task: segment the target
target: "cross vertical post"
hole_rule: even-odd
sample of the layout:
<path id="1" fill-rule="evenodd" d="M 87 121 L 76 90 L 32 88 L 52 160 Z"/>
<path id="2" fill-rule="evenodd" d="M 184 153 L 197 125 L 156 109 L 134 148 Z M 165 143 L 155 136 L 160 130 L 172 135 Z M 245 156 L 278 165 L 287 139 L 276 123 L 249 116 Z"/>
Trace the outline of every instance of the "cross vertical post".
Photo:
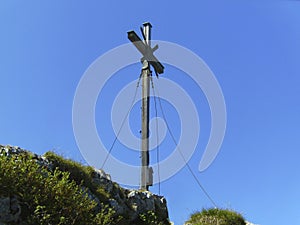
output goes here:
<path id="1" fill-rule="evenodd" d="M 142 132 L 141 155 L 141 165 L 142 163 L 141 172 L 140 190 L 148 190 L 150 184 L 149 180 L 150 176 L 149 165 L 149 105 L 150 83 L 150 78 L 151 74 L 150 67 L 149 63 L 146 58 L 143 58 L 142 61 L 143 65 L 142 70 L 141 81 L 142 79 L 142 117 L 141 115 L 142 121 Z M 144 23 L 143 26 L 143 31 L 145 39 L 144 41 L 146 46 L 152 47 L 150 46 L 150 42 L 151 36 L 150 38 L 151 30 L 151 24 L 149 23 Z"/>
<path id="2" fill-rule="evenodd" d="M 142 33 L 144 41 L 141 40 L 137 34 L 133 31 L 128 31 L 128 38 L 142 54 L 143 56 L 141 60 L 142 64 L 143 64 L 142 69 L 141 77 L 142 83 L 142 114 L 141 118 L 142 122 L 141 137 L 142 138 L 141 145 L 141 168 L 140 189 L 148 191 L 149 187 L 153 185 L 153 171 L 151 167 L 149 167 L 149 117 L 150 83 L 151 75 L 150 64 L 154 69 L 156 75 L 164 73 L 164 67 L 158 60 L 154 55 L 154 51 L 158 49 L 158 45 L 154 46 L 154 48 L 151 48 L 151 31 L 152 25 L 148 22 L 143 24 L 143 28 L 141 28 Z"/>

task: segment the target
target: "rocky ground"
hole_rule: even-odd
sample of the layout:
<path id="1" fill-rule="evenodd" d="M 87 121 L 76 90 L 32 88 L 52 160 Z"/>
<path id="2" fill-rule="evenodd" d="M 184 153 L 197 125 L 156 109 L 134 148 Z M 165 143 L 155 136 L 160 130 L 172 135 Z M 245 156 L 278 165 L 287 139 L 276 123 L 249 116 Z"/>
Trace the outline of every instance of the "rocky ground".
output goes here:
<path id="1" fill-rule="evenodd" d="M 146 191 L 132 190 L 123 188 L 111 180 L 110 176 L 102 170 L 94 169 L 94 172 L 92 176 L 92 182 L 100 187 L 104 188 L 109 197 L 108 201 L 110 206 L 116 211 L 116 213 L 122 216 L 126 216 L 131 221 L 135 221 L 139 215 L 144 214 L 150 211 L 154 212 L 160 221 L 165 221 L 164 224 L 169 224 L 167 204 L 165 198 L 151 193 L 152 192 Z M 0 225 L 6 225 L 12 222 L 18 221 L 22 211 L 19 200 L 14 196 L 5 196 L 5 193 L 0 192 Z M 8 157 L 14 154 L 19 154 L 23 153 L 30 154 L 35 161 L 41 166 L 46 167 L 50 170 L 53 170 L 54 164 L 51 160 L 44 156 L 40 156 L 20 148 L 21 147 L 5 146 L 0 145 L 0 156 L 6 156 Z M 86 189 L 89 197 L 99 203 L 99 208 L 101 201 L 88 187 L 83 187 L 81 188 Z"/>

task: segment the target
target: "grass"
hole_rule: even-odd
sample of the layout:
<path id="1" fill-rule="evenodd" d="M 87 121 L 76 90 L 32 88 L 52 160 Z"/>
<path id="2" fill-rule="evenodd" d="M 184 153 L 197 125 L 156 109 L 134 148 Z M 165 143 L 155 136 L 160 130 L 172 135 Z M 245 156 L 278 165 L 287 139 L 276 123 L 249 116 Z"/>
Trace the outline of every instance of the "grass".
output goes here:
<path id="1" fill-rule="evenodd" d="M 195 225 L 246 225 L 246 224 L 245 220 L 242 215 L 238 213 L 231 210 L 225 209 L 212 208 L 210 209 L 204 209 L 200 212 L 197 212 L 191 215 L 190 219 L 186 222 L 186 224 Z"/>

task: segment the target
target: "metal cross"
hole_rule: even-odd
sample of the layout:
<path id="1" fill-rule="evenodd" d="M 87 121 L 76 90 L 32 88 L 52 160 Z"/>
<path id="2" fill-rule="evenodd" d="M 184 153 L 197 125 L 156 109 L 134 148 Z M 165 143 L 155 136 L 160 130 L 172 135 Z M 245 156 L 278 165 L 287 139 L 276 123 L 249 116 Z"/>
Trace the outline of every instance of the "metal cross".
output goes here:
<path id="1" fill-rule="evenodd" d="M 142 65 L 143 63 L 141 76 L 142 82 L 142 132 L 141 155 L 141 171 L 140 190 L 148 190 L 149 186 L 153 186 L 153 171 L 151 167 L 149 167 L 149 103 L 150 83 L 151 75 L 150 64 L 154 69 L 156 75 L 164 73 L 164 67 L 158 60 L 154 55 L 153 52 L 158 49 L 158 45 L 155 45 L 154 48 L 151 48 L 151 31 L 152 25 L 148 22 L 143 24 L 143 28 L 141 28 L 142 33 L 144 41 L 141 40 L 137 34 L 133 31 L 128 31 L 128 38 L 142 54 L 143 56 L 141 59 Z"/>

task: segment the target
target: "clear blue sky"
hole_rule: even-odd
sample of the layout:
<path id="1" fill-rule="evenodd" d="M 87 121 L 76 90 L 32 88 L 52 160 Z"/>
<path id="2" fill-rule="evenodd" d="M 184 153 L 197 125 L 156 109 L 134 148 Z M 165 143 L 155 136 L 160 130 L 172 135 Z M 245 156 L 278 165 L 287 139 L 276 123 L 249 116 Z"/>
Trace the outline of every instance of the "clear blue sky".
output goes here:
<path id="1" fill-rule="evenodd" d="M 139 33 L 139 26 L 147 20 L 153 24 L 153 38 L 177 43 L 190 49 L 201 57 L 213 71 L 223 91 L 227 110 L 227 128 L 225 138 L 219 155 L 210 167 L 201 174 L 198 170 L 198 164 L 208 139 L 210 119 L 207 102 L 200 117 L 203 126 L 198 147 L 190 162 L 191 167 L 216 202 L 220 207 L 233 209 L 242 213 L 250 222 L 267 225 L 299 224 L 300 183 L 299 179 L 300 139 L 300 87 L 300 1 L 197 1 L 176 2 L 158 1 L 0 1 L 0 85 L 0 143 L 20 146 L 40 154 L 52 149 L 70 158 L 84 162 L 74 138 L 72 126 L 72 107 L 75 90 L 84 72 L 93 61 L 112 48 L 128 42 L 126 31 L 134 29 Z M 205 207 L 213 206 L 198 187 L 186 167 L 174 176 L 161 184 L 161 194 L 165 196 L 168 202 L 170 218 L 176 224 L 183 224 L 190 214 Z M 180 71 L 166 66 L 165 77 L 181 84 L 188 91 L 194 96 L 193 84 Z M 120 71 L 113 81 L 117 86 L 136 79 L 140 71 L 140 65 L 136 64 L 128 70 Z M 99 124 L 108 109 L 102 106 L 97 107 L 97 128 L 112 134 L 108 123 Z M 139 121 L 137 108 L 129 118 Z M 133 132 L 138 132 L 138 125 L 132 121 Z M 204 95 L 198 90 L 201 101 L 205 103 Z M 113 139 L 113 135 L 107 138 L 107 146 Z M 158 193 L 158 187 L 154 186 L 151 191 Z M 174 133 L 178 136 L 179 132 L 176 125 Z M 166 156 L 169 149 L 161 149 Z M 196 106 L 202 110 L 202 104 Z M 107 88 L 106 97 L 110 93 Z"/>

